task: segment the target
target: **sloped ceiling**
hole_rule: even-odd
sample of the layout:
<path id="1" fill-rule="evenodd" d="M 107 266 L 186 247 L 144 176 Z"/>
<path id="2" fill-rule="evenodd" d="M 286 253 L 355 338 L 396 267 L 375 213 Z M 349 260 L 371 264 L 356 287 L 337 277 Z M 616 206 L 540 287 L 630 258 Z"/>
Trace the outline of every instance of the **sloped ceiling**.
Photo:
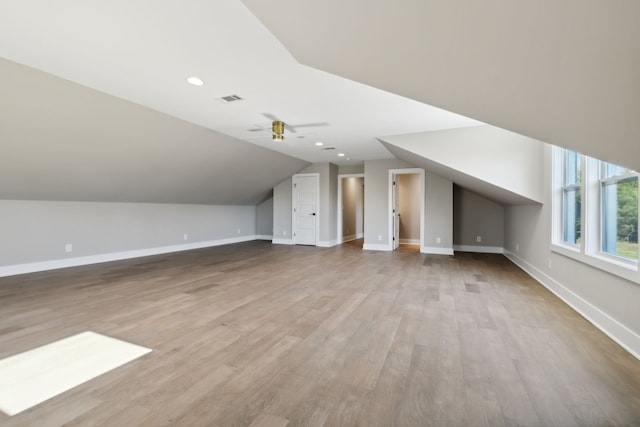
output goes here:
<path id="1" fill-rule="evenodd" d="M 43 0 L 7 0 L 0 2 L 0 56 L 239 139 L 310 162 L 332 162 L 343 165 L 392 156 L 375 138 L 380 135 L 443 129 L 474 125 L 478 122 L 422 103 L 299 64 L 276 37 L 238 0 L 192 0 L 188 2 L 145 0 L 65 0 L 58 2 Z M 294 127 L 295 133 L 286 128 L 284 142 L 274 143 L 270 129 L 274 117 Z M 194 74 L 205 82 L 201 87 L 190 86 L 185 80 Z M 237 94 L 242 100 L 228 104 L 221 102 L 220 97 Z M 322 148 L 315 146 L 316 141 L 324 143 Z"/>
<path id="2" fill-rule="evenodd" d="M 448 0 L 348 1 L 242 0 L 249 7 L 301 63 L 473 118 L 541 141 L 575 149 L 590 155 L 640 170 L 640 24 L 640 2 L 633 0 L 614 1 L 552 0 L 523 1 L 493 0 L 480 1 Z"/>
<path id="3" fill-rule="evenodd" d="M 233 204 L 259 201 L 268 189 L 309 163 L 362 164 L 363 160 L 394 157 L 378 140 L 378 136 L 475 126 L 480 122 L 420 102 L 300 64 L 265 25 L 239 0 L 194 0 L 187 2 L 72 0 L 8 0 L 0 2 L 0 56 L 2 63 L 0 135 L 0 198 Z M 298 127 L 296 133 L 286 130 L 285 142 L 273 143 L 270 128 L 273 116 Z M 194 74 L 206 82 L 201 88 L 188 85 L 185 79 Z M 224 104 L 220 98 L 235 93 L 243 100 Z"/>
<path id="4" fill-rule="evenodd" d="M 51 73 L 57 78 L 3 59 L 0 104 L 0 198 L 235 204 L 255 204 L 278 182 L 312 162 L 334 162 L 341 165 L 406 154 L 377 142 L 380 137 L 490 124 L 545 142 L 564 146 L 640 170 L 640 58 L 640 2 L 555 1 L 515 2 L 503 0 L 472 2 L 458 0 L 313 2 L 296 0 L 195 0 L 189 4 L 143 0 L 138 2 L 85 0 L 8 0 L 0 3 L 0 56 Z M 248 129 L 270 126 L 265 112 L 291 123 L 325 123 L 286 137 L 285 144 L 273 145 L 268 131 L 260 133 Z M 451 180 L 463 179 L 481 189 L 472 174 L 455 175 L 447 167 L 439 171 Z M 190 74 L 199 74 L 207 83 L 201 88 L 189 87 L 184 80 Z M 246 98 L 237 104 L 222 105 L 216 98 L 236 93 Z M 314 145 L 318 140 L 337 149 L 326 152 Z M 500 196 L 487 187 L 485 194 L 499 200 Z"/>
<path id="5" fill-rule="evenodd" d="M 457 184 L 505 205 L 538 203 L 543 203 L 544 170 L 540 167 L 543 163 L 543 143 L 493 126 L 479 126 L 414 134 L 381 137 L 380 140 L 395 157 L 414 164 L 449 179 Z"/>
<path id="6" fill-rule="evenodd" d="M 309 163 L 231 137 L 27 67 L 0 59 L 0 194 L 0 199 L 133 202 L 154 202 L 233 205 L 256 205 L 282 180 L 305 167 Z"/>

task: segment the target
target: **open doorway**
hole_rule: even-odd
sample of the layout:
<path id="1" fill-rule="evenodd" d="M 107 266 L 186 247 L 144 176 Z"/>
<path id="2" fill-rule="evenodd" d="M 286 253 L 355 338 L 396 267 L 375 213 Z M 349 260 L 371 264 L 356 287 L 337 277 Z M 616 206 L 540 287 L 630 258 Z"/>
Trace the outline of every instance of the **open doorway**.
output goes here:
<path id="1" fill-rule="evenodd" d="M 420 169 L 396 169 L 390 171 L 390 228 L 389 233 L 391 250 L 401 249 L 405 251 L 412 251 L 419 252 L 423 246 L 424 202 L 424 171 Z"/>
<path id="2" fill-rule="evenodd" d="M 348 242 L 362 246 L 364 234 L 364 174 L 338 175 L 338 203 L 337 240 L 339 244 Z"/>

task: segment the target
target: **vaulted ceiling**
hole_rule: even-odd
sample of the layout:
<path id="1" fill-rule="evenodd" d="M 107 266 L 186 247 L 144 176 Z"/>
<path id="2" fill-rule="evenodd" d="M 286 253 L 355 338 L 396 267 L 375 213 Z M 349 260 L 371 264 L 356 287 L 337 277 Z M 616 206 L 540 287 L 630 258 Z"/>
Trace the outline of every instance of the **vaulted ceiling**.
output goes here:
<path id="1" fill-rule="evenodd" d="M 255 204 L 268 194 L 269 189 L 310 162 L 332 162 L 345 165 L 394 156 L 378 141 L 379 137 L 475 126 L 484 122 L 541 140 L 575 149 L 640 170 L 640 88 L 639 7 L 637 1 L 603 2 L 565 1 L 512 2 L 506 1 L 467 2 L 459 0 L 314 2 L 295 0 L 226 0 L 185 2 L 69 0 L 53 3 L 42 0 L 8 0 L 0 3 L 0 93 L 0 198 L 235 204 Z M 274 143 L 268 130 L 273 116 L 293 125 L 305 125 L 286 132 L 284 143 Z M 184 79 L 195 74 L 206 82 L 201 88 L 188 85 Z M 243 100 L 227 104 L 219 100 L 226 95 L 239 95 Z"/>
<path id="2" fill-rule="evenodd" d="M 575 149 L 590 155 L 640 170 L 640 2 L 634 0 L 606 1 L 563 0 L 510 1 L 506 0 L 470 1 L 466 0 L 326 1 L 275 0 L 271 1 L 242 0 L 301 63 L 473 118 L 541 141 Z"/>

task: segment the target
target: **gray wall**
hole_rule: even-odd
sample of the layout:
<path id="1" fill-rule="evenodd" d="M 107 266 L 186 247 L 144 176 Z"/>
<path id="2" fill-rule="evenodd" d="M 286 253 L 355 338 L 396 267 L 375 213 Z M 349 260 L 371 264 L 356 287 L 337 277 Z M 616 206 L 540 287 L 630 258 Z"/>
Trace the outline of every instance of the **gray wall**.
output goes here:
<path id="1" fill-rule="evenodd" d="M 336 244 L 337 226 L 337 215 L 338 169 L 337 165 L 330 163 L 318 163 L 310 165 L 297 173 L 301 174 L 306 173 L 319 173 L 319 200 L 320 204 L 319 213 L 319 225 L 318 246 L 328 246 Z M 285 208 L 288 209 L 288 239 L 291 235 L 291 211 L 292 207 L 291 194 L 289 194 L 288 200 L 282 199 L 274 199 L 274 226 L 282 227 L 286 226 L 286 220 L 279 217 L 284 214 Z M 291 193 L 291 187 L 292 179 L 287 180 L 289 187 L 289 193 Z M 276 238 L 280 239 L 285 238 L 280 230 L 280 234 Z M 284 191 L 283 188 L 278 191 Z"/>
<path id="2" fill-rule="evenodd" d="M 373 160 L 365 161 L 365 204 L 364 245 L 383 245 L 387 246 L 389 242 L 388 227 L 389 192 L 388 191 L 389 169 L 412 168 L 414 165 L 395 159 L 389 159 L 387 160 Z"/>
<path id="3" fill-rule="evenodd" d="M 544 205 L 509 206 L 505 208 L 505 236 L 504 245 L 507 255 L 518 264 L 584 314 L 595 324 L 608 331 L 611 336 L 636 354 L 640 356 L 640 311 L 637 306 L 640 299 L 640 285 L 631 282 L 601 270 L 551 251 L 551 151 L 550 146 L 546 146 L 542 165 L 544 180 Z"/>
<path id="4" fill-rule="evenodd" d="M 201 243 L 205 246 L 216 241 L 249 240 L 256 238 L 256 206 L 228 206 L 91 202 L 18 201 L 0 200 L 1 219 L 0 224 L 0 267 L 46 262 L 84 257 L 162 248 L 185 249 L 184 245 L 197 245 Z M 72 252 L 65 252 L 66 244 L 72 244 Z"/>
<path id="5" fill-rule="evenodd" d="M 342 205 L 343 209 L 342 214 L 342 240 L 355 238 L 364 232 L 364 177 L 347 177 L 342 179 Z"/>
<path id="6" fill-rule="evenodd" d="M 291 240 L 292 236 L 292 179 L 291 177 L 284 180 L 273 189 L 274 194 L 273 201 L 273 238 L 274 242 Z"/>
<path id="7" fill-rule="evenodd" d="M 328 206 L 329 208 L 327 213 L 328 223 L 328 229 L 326 234 L 321 234 L 323 241 L 327 242 L 328 245 L 332 246 L 339 243 L 337 240 L 337 219 L 338 197 L 338 171 L 339 169 L 337 165 L 330 163 L 328 170 Z"/>
<path id="8" fill-rule="evenodd" d="M 273 237 L 273 197 L 271 197 L 259 204 L 256 208 L 256 234 L 261 238 L 265 239 Z"/>
<path id="9" fill-rule="evenodd" d="M 395 159 L 379 160 L 365 161 L 365 224 L 364 241 L 365 247 L 381 249 L 388 247 L 389 241 L 388 229 L 389 225 L 389 169 L 398 169 L 415 168 L 412 164 Z M 433 253 L 453 253 L 453 207 L 452 182 L 446 179 L 425 171 L 425 213 L 424 234 L 424 250 Z"/>
<path id="10" fill-rule="evenodd" d="M 453 243 L 453 183 L 447 179 L 428 172 L 425 175 L 425 211 L 424 244 L 427 252 L 434 253 L 452 253 Z"/>
<path id="11" fill-rule="evenodd" d="M 364 172 L 364 164 L 361 164 L 357 165 L 342 165 L 338 167 L 338 173 L 341 174 L 345 175 L 350 174 L 363 174 Z"/>
<path id="12" fill-rule="evenodd" d="M 500 251 L 504 244 L 504 207 L 473 192 L 458 186 L 454 186 L 454 212 L 453 241 L 455 250 L 470 250 L 474 248 L 463 248 L 470 246 L 495 248 Z M 481 236 L 481 242 L 477 242 L 477 236 Z"/>
<path id="13" fill-rule="evenodd" d="M 399 222 L 399 233 L 400 243 L 420 243 L 420 204 L 421 200 L 420 189 L 420 174 L 398 174 L 396 178 L 396 183 L 399 187 L 399 191 L 398 210 L 400 215 Z"/>

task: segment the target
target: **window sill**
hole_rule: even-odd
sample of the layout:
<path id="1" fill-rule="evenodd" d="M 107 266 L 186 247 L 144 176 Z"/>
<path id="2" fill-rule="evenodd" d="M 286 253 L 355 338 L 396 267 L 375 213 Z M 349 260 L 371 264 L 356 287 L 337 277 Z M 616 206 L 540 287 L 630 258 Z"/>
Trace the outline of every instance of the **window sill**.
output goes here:
<path id="1" fill-rule="evenodd" d="M 584 254 L 578 248 L 559 244 L 552 244 L 550 249 L 554 252 L 573 259 L 582 263 L 638 284 L 640 284 L 640 276 L 638 268 L 638 263 L 633 261 L 629 262 L 619 261 L 609 257 L 597 254 Z"/>

